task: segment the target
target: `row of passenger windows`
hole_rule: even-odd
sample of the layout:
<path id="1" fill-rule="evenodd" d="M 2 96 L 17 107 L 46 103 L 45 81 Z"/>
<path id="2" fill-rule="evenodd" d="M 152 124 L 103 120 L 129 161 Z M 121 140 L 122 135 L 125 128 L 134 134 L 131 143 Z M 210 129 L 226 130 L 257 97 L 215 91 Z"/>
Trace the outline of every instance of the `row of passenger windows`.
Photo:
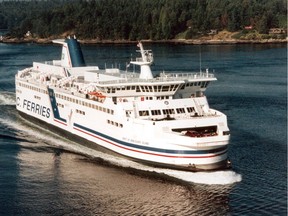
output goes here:
<path id="1" fill-rule="evenodd" d="M 156 99 L 159 100 L 169 99 L 169 96 L 157 96 Z M 144 101 L 144 99 L 149 100 L 153 100 L 153 97 L 146 96 L 148 97 L 141 97 L 141 101 Z"/>
<path id="2" fill-rule="evenodd" d="M 118 127 L 122 128 L 123 126 L 123 124 L 110 120 L 107 120 L 107 123 L 112 125 Z"/>
<path id="3" fill-rule="evenodd" d="M 83 115 L 85 115 L 85 111 L 84 111 L 77 109 L 76 108 L 76 113 Z"/>
<path id="4" fill-rule="evenodd" d="M 151 115 L 162 115 L 160 114 L 167 115 L 175 114 L 178 113 L 176 114 L 186 113 L 185 108 L 177 108 L 175 109 L 167 109 L 159 110 L 161 109 L 157 110 L 151 110 Z M 139 116 L 148 116 L 150 115 L 149 110 L 140 110 L 139 112 Z M 193 107 L 187 107 L 186 109 L 188 113 L 190 113 L 195 112 L 195 108 Z"/>
<path id="5" fill-rule="evenodd" d="M 93 104 L 80 100 L 72 98 L 56 93 L 55 96 L 64 100 L 66 100 L 80 105 L 95 109 L 100 111 L 105 112 L 109 114 L 114 114 L 114 111 L 110 109 L 100 106 Z M 80 110 L 76 109 L 76 113 L 78 113 L 84 115 L 85 115 L 85 111 Z M 64 108 L 64 105 L 60 103 L 57 103 L 57 106 Z"/>
<path id="6" fill-rule="evenodd" d="M 38 88 L 33 86 L 28 85 L 24 83 L 19 82 L 19 86 L 30 89 L 31 90 L 46 94 L 48 94 L 48 91 L 43 89 Z"/>
<path id="7" fill-rule="evenodd" d="M 64 108 L 64 105 L 60 103 L 57 103 L 57 106 L 63 108 Z"/>
<path id="8" fill-rule="evenodd" d="M 73 98 L 57 93 L 55 94 L 56 98 L 60 98 L 64 100 L 70 101 L 71 102 L 84 106 L 94 109 L 114 115 L 114 111 L 110 109 L 90 103 L 88 103 L 88 102 Z"/>

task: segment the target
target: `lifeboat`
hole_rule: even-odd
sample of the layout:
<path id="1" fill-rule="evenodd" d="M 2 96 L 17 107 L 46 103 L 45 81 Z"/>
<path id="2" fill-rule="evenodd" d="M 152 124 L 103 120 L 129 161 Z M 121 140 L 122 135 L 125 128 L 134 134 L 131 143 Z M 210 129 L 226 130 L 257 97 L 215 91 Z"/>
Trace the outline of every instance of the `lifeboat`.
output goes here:
<path id="1" fill-rule="evenodd" d="M 95 100 L 98 101 L 103 102 L 106 97 L 106 96 L 99 92 L 97 92 L 93 91 L 95 92 L 90 92 L 88 93 L 89 97 L 89 99 Z"/>

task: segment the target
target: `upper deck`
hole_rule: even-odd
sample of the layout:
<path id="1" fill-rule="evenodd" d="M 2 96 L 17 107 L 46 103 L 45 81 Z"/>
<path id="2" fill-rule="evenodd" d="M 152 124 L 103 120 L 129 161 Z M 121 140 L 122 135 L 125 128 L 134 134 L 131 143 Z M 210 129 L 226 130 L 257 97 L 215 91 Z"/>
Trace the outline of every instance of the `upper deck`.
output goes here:
<path id="1" fill-rule="evenodd" d="M 140 97 L 145 96 L 166 97 L 173 96 L 173 98 L 185 98 L 193 96 L 201 96 L 210 82 L 216 80 L 215 76 L 207 70 L 204 72 L 167 73 L 163 71 L 158 76 L 153 76 L 150 67 L 153 61 L 153 56 L 151 50 L 144 50 L 142 44 L 138 43 L 142 57 L 130 62 L 132 64 L 140 66 L 140 73 L 120 70 L 117 68 L 109 68 L 102 70 L 95 66 L 87 66 L 81 56 L 74 55 L 74 59 L 69 57 L 74 48 L 78 52 L 80 47 L 77 43 L 76 39 L 69 39 L 67 43 L 64 41 L 56 41 L 63 45 L 62 52 L 62 59 L 43 62 L 34 62 L 32 68 L 26 69 L 18 73 L 18 78 L 24 80 L 37 84 L 57 88 L 63 91 L 68 92 L 88 94 L 92 92 L 100 92 L 107 97 Z M 73 41 L 71 49 L 68 42 L 71 40 Z M 79 61 L 75 64 L 75 59 Z"/>
<path id="2" fill-rule="evenodd" d="M 180 83 L 186 81 L 196 82 L 201 81 L 212 81 L 216 80 L 214 74 L 207 72 L 209 71 L 204 72 L 180 73 L 167 73 L 163 72 L 158 76 L 154 78 L 150 79 L 143 79 L 139 78 L 139 74 L 138 73 L 134 73 L 122 71 L 121 73 L 109 73 L 109 75 L 114 77 L 113 79 L 109 80 L 96 80 L 99 85 L 123 84 L 137 83 L 141 84 L 142 83 L 168 83 L 166 82 L 173 83 Z M 95 72 L 101 74 L 105 74 L 107 75 L 106 71 L 102 70 Z M 116 76 L 119 79 L 115 79 Z"/>

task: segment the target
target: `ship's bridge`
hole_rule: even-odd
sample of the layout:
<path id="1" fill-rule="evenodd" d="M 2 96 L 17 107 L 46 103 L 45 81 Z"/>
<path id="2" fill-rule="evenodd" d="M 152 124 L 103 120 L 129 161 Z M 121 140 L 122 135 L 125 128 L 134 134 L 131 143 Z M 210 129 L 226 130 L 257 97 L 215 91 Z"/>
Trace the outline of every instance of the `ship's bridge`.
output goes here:
<path id="1" fill-rule="evenodd" d="M 213 74 L 207 72 L 205 73 L 199 72 L 201 73 L 160 73 L 160 76 L 150 79 L 143 79 L 139 78 L 139 74 L 135 73 L 127 72 L 119 73 L 121 72 L 113 73 L 101 73 L 100 69 L 98 76 L 99 78 L 101 75 L 103 79 L 94 80 L 94 83 L 98 90 L 102 91 L 106 96 L 115 97 L 124 97 L 147 96 L 153 96 L 157 97 L 166 96 L 170 96 L 174 95 L 175 98 L 184 98 L 192 96 L 196 96 L 205 90 L 210 82 L 216 80 Z M 103 76 L 106 76 L 104 80 Z"/>

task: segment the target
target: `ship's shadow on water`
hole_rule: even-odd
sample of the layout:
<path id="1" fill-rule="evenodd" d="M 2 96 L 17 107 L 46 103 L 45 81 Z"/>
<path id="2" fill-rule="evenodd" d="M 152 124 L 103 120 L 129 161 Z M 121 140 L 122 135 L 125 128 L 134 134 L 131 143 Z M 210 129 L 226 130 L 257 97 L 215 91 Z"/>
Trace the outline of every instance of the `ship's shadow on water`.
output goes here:
<path id="1" fill-rule="evenodd" d="M 217 215 L 226 215 L 230 211 L 229 204 L 229 195 L 234 185 L 235 184 L 217 185 L 211 185 L 194 183 L 188 182 L 182 179 L 175 177 L 170 176 L 164 173 L 154 171 L 150 171 L 138 169 L 131 167 L 125 167 L 116 165 L 105 160 L 101 158 L 97 158 L 86 156 L 76 159 L 80 163 L 89 164 L 93 164 L 99 166 L 122 173 L 121 175 L 128 175 L 133 177 L 131 178 L 139 178 L 145 180 L 145 181 L 150 180 L 156 184 L 162 184 L 169 185 L 176 188 L 181 188 L 181 190 L 178 189 L 176 193 L 181 191 L 181 196 L 185 197 L 185 201 L 188 209 L 182 210 L 181 212 L 186 213 L 190 215 L 192 214 L 211 215 L 212 212 L 217 212 Z M 166 200 L 164 197 L 162 199 Z"/>

